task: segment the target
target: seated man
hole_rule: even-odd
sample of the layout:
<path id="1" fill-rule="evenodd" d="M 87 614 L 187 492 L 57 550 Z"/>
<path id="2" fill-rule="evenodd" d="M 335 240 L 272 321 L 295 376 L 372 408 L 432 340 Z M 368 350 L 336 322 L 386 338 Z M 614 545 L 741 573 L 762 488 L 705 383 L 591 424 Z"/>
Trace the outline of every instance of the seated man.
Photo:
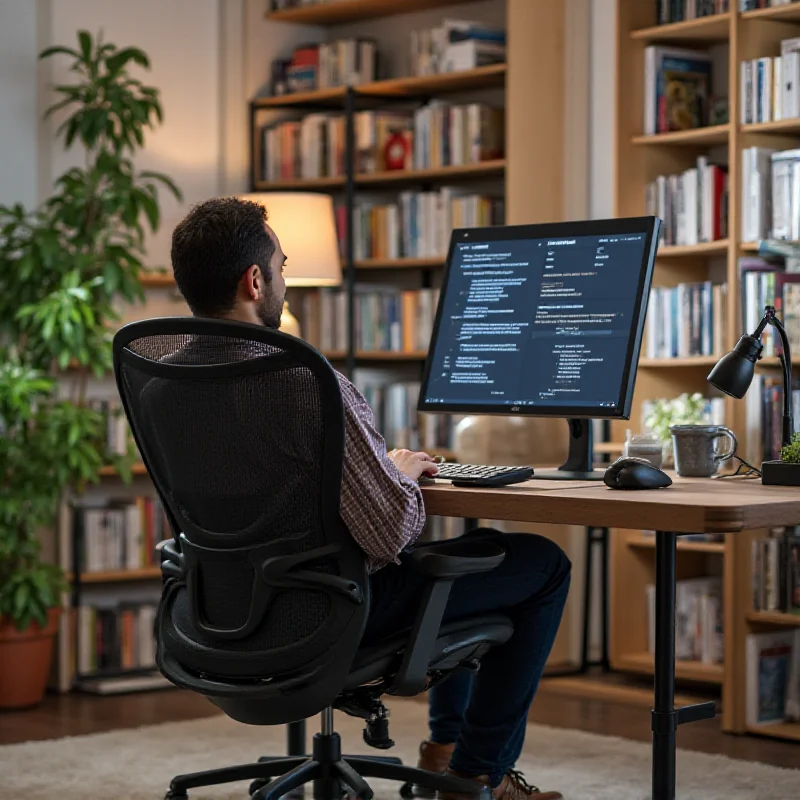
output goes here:
<path id="1" fill-rule="evenodd" d="M 461 577 L 454 583 L 445 614 L 445 621 L 496 611 L 507 615 L 514 623 L 513 637 L 484 656 L 477 676 L 455 675 L 431 692 L 431 742 L 422 744 L 423 763 L 490 787 L 495 798 L 509 800 L 559 800 L 560 792 L 543 792 L 529 785 L 514 768 L 522 749 L 529 709 L 558 629 L 568 592 L 571 566 L 563 551 L 551 541 L 532 534 L 505 534 L 488 529 L 473 531 L 467 535 L 488 537 L 502 544 L 508 554 L 500 566 L 492 572 Z M 408 564 L 407 550 L 423 531 L 425 513 L 418 481 L 423 474 L 436 474 L 434 459 L 424 453 L 401 450 L 387 454 L 384 441 L 374 428 L 374 415 L 361 394 L 344 376 L 339 375 L 346 425 L 345 457 L 341 491 L 341 517 L 368 558 L 372 601 L 364 640 L 378 639 L 412 626 L 423 581 Z M 172 242 L 172 261 L 177 285 L 195 316 L 222 318 L 278 329 L 285 293 L 283 266 L 291 254 L 283 254 L 278 236 L 267 224 L 267 210 L 255 202 L 223 197 L 198 204 L 175 229 Z"/>

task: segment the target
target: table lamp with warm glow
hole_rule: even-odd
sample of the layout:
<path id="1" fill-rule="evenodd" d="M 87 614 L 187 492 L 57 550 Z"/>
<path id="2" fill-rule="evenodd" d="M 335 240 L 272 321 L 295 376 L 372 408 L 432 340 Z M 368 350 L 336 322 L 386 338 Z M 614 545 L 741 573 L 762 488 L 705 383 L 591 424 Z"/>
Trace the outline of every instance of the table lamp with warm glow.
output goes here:
<path id="1" fill-rule="evenodd" d="M 329 195 L 306 192 L 265 192 L 243 195 L 242 199 L 258 202 L 267 208 L 268 223 L 278 237 L 287 260 L 284 276 L 287 287 L 318 287 L 335 286 L 341 284 L 341 270 L 333 201 Z M 299 323 L 289 309 L 288 301 L 284 303 L 280 327 L 281 331 L 299 337 L 301 333 Z"/>

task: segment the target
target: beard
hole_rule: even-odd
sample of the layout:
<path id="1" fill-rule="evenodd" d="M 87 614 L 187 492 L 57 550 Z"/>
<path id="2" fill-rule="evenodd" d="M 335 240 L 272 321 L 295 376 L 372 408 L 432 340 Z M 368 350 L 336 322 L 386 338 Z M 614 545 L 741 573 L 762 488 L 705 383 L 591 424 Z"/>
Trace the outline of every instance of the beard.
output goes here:
<path id="1" fill-rule="evenodd" d="M 280 328 L 280 323 L 283 306 L 283 302 L 272 295 L 264 296 L 261 303 L 258 307 L 256 312 L 260 320 L 265 326 L 276 330 Z"/>

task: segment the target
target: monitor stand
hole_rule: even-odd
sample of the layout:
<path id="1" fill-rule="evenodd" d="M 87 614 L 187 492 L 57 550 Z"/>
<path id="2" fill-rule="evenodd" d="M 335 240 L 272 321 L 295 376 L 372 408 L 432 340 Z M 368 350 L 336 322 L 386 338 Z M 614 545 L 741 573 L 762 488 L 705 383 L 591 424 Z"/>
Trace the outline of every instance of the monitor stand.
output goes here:
<path id="1" fill-rule="evenodd" d="M 566 462 L 556 470 L 535 470 L 533 479 L 556 480 L 569 480 L 582 481 L 593 480 L 602 481 L 604 474 L 604 470 L 593 470 L 593 436 L 591 419 L 568 419 L 569 433 L 569 450 Z"/>

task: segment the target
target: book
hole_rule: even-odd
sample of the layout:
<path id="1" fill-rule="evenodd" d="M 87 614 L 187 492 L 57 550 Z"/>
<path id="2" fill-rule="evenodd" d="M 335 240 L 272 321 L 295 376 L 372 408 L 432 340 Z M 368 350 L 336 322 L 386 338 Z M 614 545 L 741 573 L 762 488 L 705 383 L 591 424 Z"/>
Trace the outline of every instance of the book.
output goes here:
<path id="1" fill-rule="evenodd" d="M 747 689 L 746 717 L 748 726 L 757 726 L 783 722 L 786 718 L 786 703 L 793 657 L 795 656 L 795 633 L 779 631 L 751 634 L 746 639 Z"/>
<path id="2" fill-rule="evenodd" d="M 727 12 L 729 8 L 729 0 L 656 0 L 656 16 L 657 24 L 667 24 L 684 21 Z"/>

